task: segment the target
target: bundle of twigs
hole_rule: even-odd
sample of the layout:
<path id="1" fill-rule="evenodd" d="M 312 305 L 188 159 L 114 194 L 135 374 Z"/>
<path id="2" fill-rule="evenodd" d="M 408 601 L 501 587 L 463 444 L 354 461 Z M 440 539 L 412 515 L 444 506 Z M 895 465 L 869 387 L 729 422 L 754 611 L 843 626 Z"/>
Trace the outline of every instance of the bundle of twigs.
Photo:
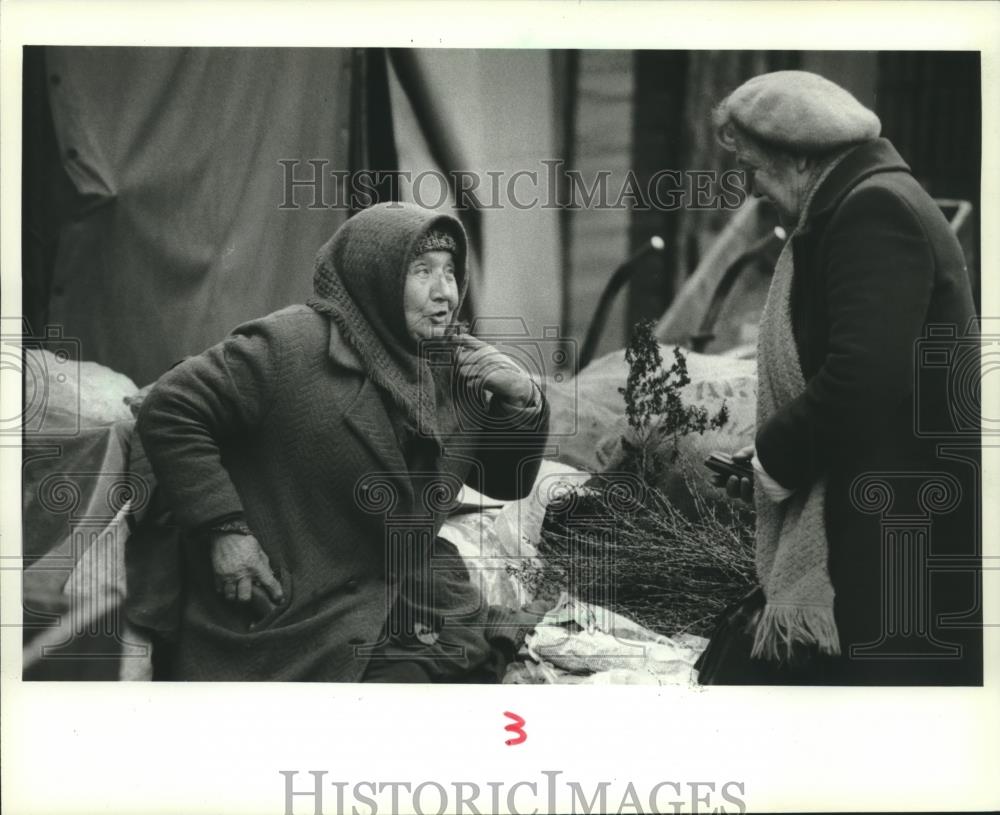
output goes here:
<path id="1" fill-rule="evenodd" d="M 631 617 L 652 630 L 669 636 L 684 632 L 707 635 L 722 609 L 748 592 L 754 584 L 753 548 L 754 518 L 751 510 L 710 503 L 693 483 L 689 485 L 695 500 L 695 513 L 683 514 L 655 487 L 643 486 L 640 494 L 602 475 L 550 505 L 541 536 L 540 563 L 525 566 L 517 576 L 543 597 L 563 591 Z"/>

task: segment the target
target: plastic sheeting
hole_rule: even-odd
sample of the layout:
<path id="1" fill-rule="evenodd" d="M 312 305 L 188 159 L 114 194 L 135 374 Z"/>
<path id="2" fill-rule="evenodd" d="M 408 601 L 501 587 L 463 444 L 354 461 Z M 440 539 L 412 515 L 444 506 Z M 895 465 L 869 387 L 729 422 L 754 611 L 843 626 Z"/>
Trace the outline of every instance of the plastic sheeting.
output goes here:
<path id="1" fill-rule="evenodd" d="M 696 660 L 707 645 L 707 639 L 688 634 L 682 634 L 671 638 L 660 635 L 623 616 L 604 608 L 575 599 L 564 593 L 555 607 L 549 611 L 525 642 L 526 660 L 512 664 L 503 680 L 505 684 L 624 684 L 691 685 L 697 682 Z"/>
<path id="2" fill-rule="evenodd" d="M 313 189 L 300 187 L 294 192 L 299 207 L 281 209 L 286 190 L 282 160 L 297 160 L 296 177 L 311 177 L 310 160 L 324 161 L 321 172 L 347 168 L 350 50 L 340 49 L 122 48 L 54 47 L 45 51 L 48 90 L 61 161 L 77 193 L 72 217 L 62 225 L 53 275 L 48 319 L 81 342 L 81 358 L 102 363 L 145 385 L 181 358 L 217 342 L 237 323 L 303 299 L 311 292 L 312 262 L 316 250 L 346 217 L 347 211 L 313 204 Z M 327 175 L 321 199 L 332 200 L 335 188 Z"/>
<path id="3" fill-rule="evenodd" d="M 530 586 L 524 585 L 517 574 L 525 565 L 536 562 L 546 508 L 564 486 L 580 486 L 590 475 L 564 464 L 543 460 L 531 491 L 525 498 L 501 504 L 482 495 L 467 485 L 463 488 L 462 503 L 470 510 L 452 516 L 444 524 L 438 534 L 455 545 L 469 570 L 471 579 L 479 588 L 488 604 L 516 609 L 525 606 L 534 599 Z"/>
<path id="4" fill-rule="evenodd" d="M 126 626 L 121 606 L 125 593 L 124 546 L 129 534 L 128 517 L 143 509 L 149 497 L 149 485 L 129 471 L 129 442 L 132 420 L 78 429 L 74 415 L 60 412 L 49 416 L 48 429 L 56 430 L 60 420 L 73 434 L 33 438 L 24 446 L 24 566 L 23 579 L 24 635 L 24 678 L 29 679 L 116 679 L 149 658 L 145 643 Z"/>
<path id="5" fill-rule="evenodd" d="M 125 620 L 122 603 L 127 593 L 124 548 L 130 533 L 130 522 L 145 513 L 153 488 L 151 477 L 134 466 L 131 453 L 133 420 L 125 400 L 135 395 L 136 387 L 127 377 L 96 364 L 61 358 L 45 350 L 25 349 L 26 391 L 38 396 L 26 409 L 22 475 L 24 653 L 23 672 L 24 679 L 149 679 L 149 642 Z"/>

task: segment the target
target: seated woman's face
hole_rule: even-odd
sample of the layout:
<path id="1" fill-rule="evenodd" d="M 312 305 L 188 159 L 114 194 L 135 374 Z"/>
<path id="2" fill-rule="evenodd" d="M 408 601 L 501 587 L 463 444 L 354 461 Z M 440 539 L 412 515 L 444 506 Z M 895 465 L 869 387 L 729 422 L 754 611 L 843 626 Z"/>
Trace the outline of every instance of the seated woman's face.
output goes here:
<path id="1" fill-rule="evenodd" d="M 450 252 L 441 250 L 424 252 L 412 261 L 407 270 L 403 299 L 406 324 L 409 335 L 417 341 L 443 335 L 446 326 L 453 321 L 458 303 L 458 284 L 455 273 L 454 258 Z"/>

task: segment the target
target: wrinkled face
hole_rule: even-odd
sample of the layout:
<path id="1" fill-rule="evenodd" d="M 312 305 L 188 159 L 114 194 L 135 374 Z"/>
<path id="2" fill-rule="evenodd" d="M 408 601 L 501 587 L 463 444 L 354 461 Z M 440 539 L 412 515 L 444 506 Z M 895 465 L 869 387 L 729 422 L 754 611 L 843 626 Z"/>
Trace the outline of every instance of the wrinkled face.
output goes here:
<path id="1" fill-rule="evenodd" d="M 443 335 L 445 327 L 453 321 L 458 304 L 459 294 L 453 255 L 448 251 L 436 250 L 423 253 L 412 261 L 407 270 L 403 296 L 404 311 L 407 331 L 410 337 L 417 341 Z"/>
<path id="2" fill-rule="evenodd" d="M 736 159 L 739 166 L 747 175 L 748 186 L 754 195 L 766 198 L 775 206 L 784 221 L 793 223 L 797 222 L 809 183 L 811 173 L 806 163 L 790 157 L 769 155 L 751 145 L 741 145 L 736 152 Z"/>

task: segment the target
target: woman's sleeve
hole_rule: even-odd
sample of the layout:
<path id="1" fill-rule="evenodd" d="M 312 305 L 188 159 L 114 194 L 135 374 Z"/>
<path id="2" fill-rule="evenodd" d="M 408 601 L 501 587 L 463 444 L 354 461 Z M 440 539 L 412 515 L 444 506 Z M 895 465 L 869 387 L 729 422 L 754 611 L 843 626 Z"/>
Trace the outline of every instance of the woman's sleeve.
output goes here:
<path id="1" fill-rule="evenodd" d="M 883 186 L 866 186 L 847 198 L 831 224 L 823 273 L 829 318 L 828 353 L 819 371 L 807 382 L 804 394 L 782 407 L 757 430 L 756 453 L 767 472 L 783 486 L 795 489 L 811 484 L 835 459 L 847 457 L 873 443 L 914 387 L 914 344 L 922 334 L 935 278 L 932 248 L 917 217 L 903 198 Z"/>
<path id="2" fill-rule="evenodd" d="M 490 401 L 489 416 L 494 429 L 486 428 L 483 432 L 483 441 L 476 455 L 479 467 L 473 468 L 469 480 L 471 486 L 486 495 L 499 500 L 514 500 L 526 497 L 530 492 L 538 473 L 548 438 L 550 409 L 541 388 L 535 387 L 535 405 L 523 408 L 514 407 L 495 397 Z"/>
<path id="3" fill-rule="evenodd" d="M 221 459 L 220 445 L 227 437 L 251 431 L 266 415 L 280 369 L 278 340 L 274 334 L 262 327 L 259 321 L 241 326 L 226 340 L 197 356 L 184 360 L 162 376 L 144 401 L 137 420 L 137 428 L 154 473 L 177 522 L 187 530 L 203 529 L 221 521 L 240 517 L 244 509 Z"/>

